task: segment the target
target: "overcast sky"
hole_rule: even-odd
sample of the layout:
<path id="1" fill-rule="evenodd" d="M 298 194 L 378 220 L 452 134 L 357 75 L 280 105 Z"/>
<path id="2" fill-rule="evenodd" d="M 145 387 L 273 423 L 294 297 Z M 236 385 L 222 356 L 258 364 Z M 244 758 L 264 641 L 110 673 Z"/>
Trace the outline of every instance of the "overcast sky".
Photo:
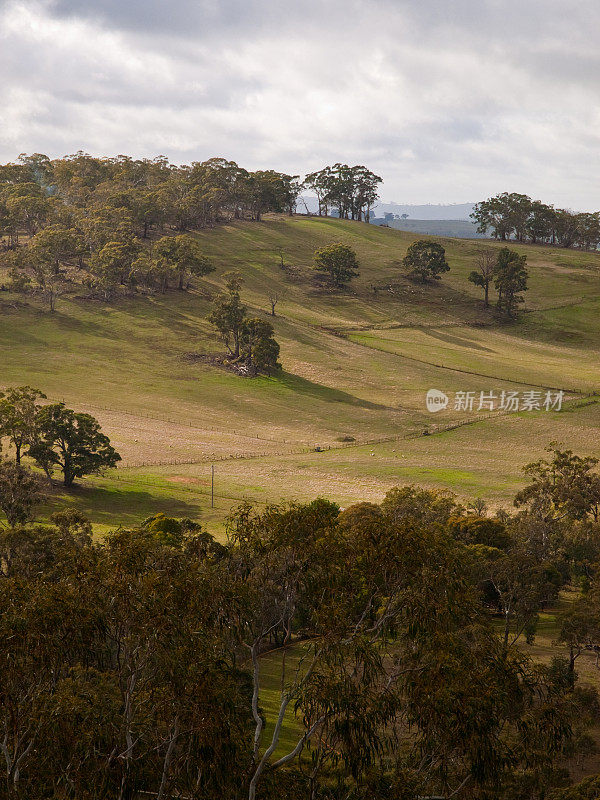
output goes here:
<path id="1" fill-rule="evenodd" d="M 474 201 L 503 190 L 524 192 L 543 200 L 578 209 L 600 210 L 600 3 L 595 0 L 260 0 L 0 0 L 0 161 L 14 160 L 21 152 L 44 152 L 54 158 L 81 149 L 96 155 L 131 154 L 138 157 L 164 154 L 176 163 L 225 156 L 250 169 L 267 168 L 302 174 L 336 161 L 365 164 L 383 177 L 382 200 L 410 203 Z"/>

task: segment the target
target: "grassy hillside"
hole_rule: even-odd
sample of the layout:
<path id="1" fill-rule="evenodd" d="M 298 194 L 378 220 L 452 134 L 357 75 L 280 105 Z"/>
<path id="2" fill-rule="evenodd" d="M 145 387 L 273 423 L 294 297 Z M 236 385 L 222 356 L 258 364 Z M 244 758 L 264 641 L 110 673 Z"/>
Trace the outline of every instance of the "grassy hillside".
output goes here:
<path id="1" fill-rule="evenodd" d="M 401 261 L 415 234 L 334 219 L 271 217 L 260 223 L 240 222 L 197 234 L 217 270 L 189 292 L 121 299 L 110 305 L 85 299 L 80 286 L 59 300 L 56 314 L 50 314 L 32 299 L 0 294 L 0 346 L 3 386 L 27 383 L 98 417 L 124 459 L 117 471 L 85 481 L 67 495 L 58 489 L 52 504 L 74 503 L 91 514 L 100 531 L 118 522 L 134 522 L 157 510 L 201 518 L 216 531 L 232 505 L 245 496 L 261 502 L 324 495 L 345 504 L 364 498 L 378 499 L 396 483 L 415 482 L 451 489 L 466 499 L 482 495 L 494 503 L 507 502 L 521 483 L 520 465 L 541 455 L 547 442 L 555 439 L 575 449 L 600 455 L 599 404 L 585 396 L 599 385 L 600 256 L 545 247 L 515 246 L 527 254 L 531 277 L 526 307 L 518 322 L 507 325 L 483 308 L 479 291 L 468 280 L 478 242 L 443 239 L 451 269 L 438 286 L 418 287 L 404 278 Z M 274 324 L 285 372 L 278 378 L 245 379 L 211 364 L 209 357 L 222 349 L 206 319 L 211 297 L 230 268 L 244 273 L 244 299 L 253 314 L 267 314 L 271 292 L 280 295 Z M 572 392 L 564 411 L 493 415 L 448 410 L 432 416 L 425 408 L 425 394 L 430 387 L 445 391 L 519 391 L 538 387 L 561 387 Z M 361 275 L 347 291 L 330 294 L 314 286 L 311 274 L 312 254 L 318 246 L 338 240 L 354 246 L 361 262 Z M 210 462 L 216 462 L 215 509 L 210 508 Z M 475 422 L 452 430 L 435 432 L 469 418 Z"/>

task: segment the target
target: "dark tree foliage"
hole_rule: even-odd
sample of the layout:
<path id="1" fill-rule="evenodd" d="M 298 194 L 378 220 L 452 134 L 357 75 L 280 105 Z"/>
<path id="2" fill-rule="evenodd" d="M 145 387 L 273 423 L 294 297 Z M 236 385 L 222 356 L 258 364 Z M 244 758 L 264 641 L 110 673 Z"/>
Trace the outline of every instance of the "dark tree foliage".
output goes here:
<path id="1" fill-rule="evenodd" d="M 56 466 L 61 470 L 65 487 L 71 487 L 76 478 L 92 474 L 97 474 L 108 468 L 114 467 L 122 459 L 111 445 L 108 437 L 102 433 L 98 421 L 89 414 L 77 413 L 66 407 L 64 403 L 54 403 L 41 408 L 36 417 L 36 439 L 27 452 L 49 475 Z"/>
<path id="2" fill-rule="evenodd" d="M 600 795 L 600 775 L 593 775 L 585 778 L 580 782 L 574 786 L 554 791 L 548 796 L 548 800 L 596 800 Z"/>
<path id="3" fill-rule="evenodd" d="M 230 357 L 229 363 L 244 367 L 244 374 L 253 376 L 259 373 L 269 375 L 280 370 L 282 365 L 278 362 L 280 347 L 275 339 L 273 326 L 268 322 L 259 318 L 249 318 L 245 316 L 246 308 L 242 303 L 240 295 L 242 280 L 240 274 L 232 272 L 224 275 L 226 289 L 214 298 L 213 309 L 207 320 L 217 328 L 221 339 L 226 346 Z"/>
<path id="4" fill-rule="evenodd" d="M 215 326 L 230 355 L 236 359 L 240 356 L 240 345 L 246 309 L 241 300 L 240 293 L 242 282 L 241 274 L 234 272 L 224 273 L 225 289 L 214 298 L 213 308 L 207 320 Z"/>
<path id="5" fill-rule="evenodd" d="M 477 269 L 472 271 L 468 276 L 468 280 L 477 286 L 481 287 L 484 291 L 484 306 L 489 308 L 489 289 L 494 276 L 497 263 L 497 253 L 493 248 L 478 248 L 475 258 Z"/>
<path id="6" fill-rule="evenodd" d="M 259 318 L 249 318 L 244 320 L 241 335 L 241 356 L 245 361 L 251 373 L 263 373 L 269 375 L 281 369 L 281 365 L 278 361 L 280 349 L 279 345 L 275 339 L 273 326 L 268 322 Z"/>
<path id="7" fill-rule="evenodd" d="M 478 225 L 478 232 L 485 234 L 491 232 L 492 236 L 503 241 L 515 240 L 521 242 L 552 244 L 570 248 L 575 247 L 588 250 L 596 250 L 600 244 L 600 212 L 588 213 L 577 213 L 564 209 L 558 209 L 538 201 L 533 201 L 527 195 L 505 192 L 476 204 L 471 216 Z"/>
<path id="8" fill-rule="evenodd" d="M 467 516 L 457 516 L 449 519 L 449 525 L 454 532 L 455 536 L 468 544 L 482 545 L 502 550 L 509 550 L 515 543 L 514 537 L 508 532 L 505 524 L 498 520 L 485 517 Z"/>
<path id="9" fill-rule="evenodd" d="M 532 642 L 539 613 L 569 578 L 569 556 L 580 533 L 595 525 L 589 492 L 596 462 L 555 450 L 554 459 L 527 467 L 535 482 L 527 489 L 526 505 L 516 516 L 480 517 L 467 512 L 452 495 L 411 486 L 392 489 L 381 504 L 361 502 L 342 510 L 327 499 L 256 508 L 245 502 L 228 518 L 226 543 L 217 543 L 197 522 L 154 514 L 135 529 L 121 528 L 95 542 L 89 521 L 74 508 L 53 513 L 50 526 L 24 525 L 28 512 L 0 531 L 0 796 L 13 800 L 133 800 L 138 797 L 321 800 L 434 797 L 546 800 L 552 788 L 563 785 L 565 759 L 581 750 L 600 707 L 594 690 L 576 685 L 575 660 L 600 637 L 600 583 L 594 569 L 589 590 L 564 616 L 560 638 L 570 654 L 547 665 L 534 664 L 517 645 L 523 637 Z M 59 404 L 40 409 L 39 434 L 73 442 L 82 418 Z M 27 469 L 11 461 L 0 467 L 0 499 L 4 476 L 27 476 Z"/>
<path id="10" fill-rule="evenodd" d="M 592 457 L 581 457 L 568 450 L 562 450 L 550 446 L 551 459 L 541 459 L 524 466 L 525 473 L 533 481 L 515 496 L 515 505 L 528 507 L 531 513 L 545 518 L 560 517 L 567 517 L 574 520 L 583 520 L 590 518 L 597 522 L 600 515 L 600 476 L 595 470 L 599 460 Z"/>
<path id="11" fill-rule="evenodd" d="M 403 266 L 409 270 L 409 276 L 421 283 L 426 283 L 432 280 L 439 280 L 442 274 L 450 270 L 450 268 L 447 262 L 443 246 L 436 242 L 425 240 L 419 240 L 410 245 L 403 260 Z"/>
<path id="12" fill-rule="evenodd" d="M 46 397 L 41 391 L 28 386 L 11 387 L 4 392 L 0 392 L 0 441 L 6 436 L 14 449 L 16 462 L 20 463 L 23 450 L 28 444 L 32 444 L 36 436 L 37 423 L 38 401 Z"/>
<path id="13" fill-rule="evenodd" d="M 176 236 L 165 236 L 158 240 L 154 247 L 154 255 L 158 269 L 166 276 L 168 286 L 168 277 L 170 273 L 177 275 L 177 286 L 179 290 L 183 290 L 189 286 L 189 281 L 192 276 L 202 277 L 215 270 L 212 264 L 203 254 L 201 246 L 197 240 L 188 235 L 180 235 Z"/>
<path id="14" fill-rule="evenodd" d="M 298 177 L 270 170 L 250 172 L 227 160 L 216 158 L 181 166 L 172 165 L 163 157 L 136 160 L 126 156 L 99 159 L 82 152 L 52 160 L 43 155 L 21 156 L 17 162 L 0 166 L 0 250 L 11 277 L 12 290 L 39 293 L 53 312 L 57 300 L 75 279 L 87 285 L 92 293 L 110 302 L 120 291 L 185 289 L 193 277 L 200 278 L 212 270 L 193 232 L 236 218 L 259 220 L 268 210 L 293 214 L 302 185 Z"/>
<path id="15" fill-rule="evenodd" d="M 230 593 L 231 583 L 216 566 L 215 558 L 196 548 L 195 533 L 189 532 L 178 544 L 165 541 L 163 533 L 150 524 L 142 530 L 114 532 L 101 546 L 62 529 L 38 527 L 0 537 L 1 561 L 6 571 L 0 583 L 0 666 L 0 713 L 4 745 L 0 750 L 3 767 L 1 797 L 37 800 L 53 797 L 102 800 L 150 795 L 163 798 L 181 795 L 205 800 L 216 797 L 239 797 L 250 740 L 249 682 L 246 673 L 237 666 L 232 640 L 242 601 Z"/>
<path id="16" fill-rule="evenodd" d="M 358 165 L 351 167 L 345 164 L 337 163 L 305 176 L 305 186 L 313 191 L 317 198 L 319 216 L 327 216 L 330 210 L 336 208 L 338 218 L 370 221 L 371 208 L 378 198 L 377 188 L 382 179 L 363 166 Z"/>
<path id="17" fill-rule="evenodd" d="M 494 284 L 498 293 L 497 306 L 510 317 L 515 316 L 519 304 L 525 302 L 522 293 L 528 289 L 528 272 L 525 266 L 527 257 L 507 248 L 502 248 L 499 252 L 494 273 L 495 279 Z"/>
<path id="18" fill-rule="evenodd" d="M 337 242 L 316 250 L 314 256 L 315 270 L 323 275 L 326 284 L 333 288 L 341 289 L 353 279 L 359 275 L 359 266 L 356 253 L 349 245 Z"/>
<path id="19" fill-rule="evenodd" d="M 0 534 L 0 666 L 0 721 L 7 736 L 1 752 L 5 796 L 33 800 L 54 796 L 103 800 L 149 795 L 158 797 L 307 798 L 385 797 L 448 796 L 511 798 L 528 787 L 530 797 L 539 798 L 551 783 L 549 768 L 570 741 L 575 719 L 583 717 L 581 696 L 560 665 L 540 669 L 495 634 L 473 579 L 473 540 L 498 541 L 502 525 L 465 517 L 450 497 L 410 487 L 393 491 L 382 505 L 362 502 L 343 511 L 328 501 L 268 507 L 259 512 L 244 504 L 230 518 L 228 543 L 218 544 L 194 522 L 155 515 L 134 530 L 119 529 L 100 544 L 92 541 L 86 520 L 73 511 L 55 514 L 53 527 L 20 528 Z M 266 673 L 261 665 L 272 645 L 303 655 L 269 659 Z M 279 689 L 266 727 L 265 705 L 274 679 Z M 283 720 L 295 714 L 297 724 L 281 739 Z"/>
<path id="20" fill-rule="evenodd" d="M 28 522 L 33 517 L 33 510 L 38 503 L 42 501 L 45 495 L 40 477 L 36 475 L 29 469 L 21 464 L 0 459 L 0 508 L 6 517 L 8 523 L 11 527 Z"/>

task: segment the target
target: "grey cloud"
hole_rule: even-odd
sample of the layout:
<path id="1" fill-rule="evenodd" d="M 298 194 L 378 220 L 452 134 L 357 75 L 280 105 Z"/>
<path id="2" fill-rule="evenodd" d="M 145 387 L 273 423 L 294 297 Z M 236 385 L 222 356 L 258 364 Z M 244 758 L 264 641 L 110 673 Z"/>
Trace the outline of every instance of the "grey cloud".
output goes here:
<path id="1" fill-rule="evenodd" d="M 309 171 L 332 159 L 365 163 L 385 177 L 384 196 L 402 201 L 470 201 L 499 190 L 514 189 L 575 207 L 596 206 L 600 57 L 595 41 L 600 23 L 600 7 L 595 0 L 573 0 L 566 13 L 564 0 L 278 0 L 93 0 L 0 0 L 0 105 L 3 117 L 0 129 L 0 159 L 7 160 L 26 150 L 59 155 L 82 148 L 100 154 L 127 152 L 144 157 L 166 152 L 174 161 L 188 161 L 218 154 L 233 158 L 251 168 L 270 166 L 294 173 Z"/>
<path id="2" fill-rule="evenodd" d="M 49 8 L 54 16 L 66 18 L 79 17 L 100 23 L 109 28 L 162 35 L 174 33 L 183 37 L 204 39 L 222 32 L 244 31 L 245 35 L 253 35 L 269 29 L 286 27 L 307 19 L 307 13 L 323 11 L 325 4 L 316 0 L 306 0 L 306 4 L 290 2 L 264 2 L 260 0 L 177 0 L 173 2 L 166 0 L 134 0 L 130 3 L 119 0 L 97 0 L 92 3 L 82 0 L 50 0 Z"/>

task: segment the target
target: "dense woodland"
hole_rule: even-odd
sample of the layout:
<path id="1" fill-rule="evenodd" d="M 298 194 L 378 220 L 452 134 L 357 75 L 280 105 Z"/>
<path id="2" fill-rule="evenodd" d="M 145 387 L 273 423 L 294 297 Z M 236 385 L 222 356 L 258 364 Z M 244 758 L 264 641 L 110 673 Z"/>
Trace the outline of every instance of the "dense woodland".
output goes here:
<path id="1" fill-rule="evenodd" d="M 135 160 L 126 156 L 100 159 L 81 153 L 52 161 L 45 155 L 20 156 L 18 162 L 0 166 L 0 241 L 5 254 L 3 260 L 10 270 L 10 288 L 23 292 L 32 286 L 44 293 L 51 307 L 62 290 L 62 268 L 77 267 L 91 290 L 109 300 L 119 286 L 146 289 L 186 288 L 191 277 L 211 270 L 196 241 L 186 233 L 232 219 L 246 218 L 258 221 L 266 211 L 293 213 L 303 184 L 298 177 L 269 170 L 250 172 L 220 157 L 182 167 L 171 165 L 166 158 Z M 368 220 L 370 208 L 377 198 L 376 187 L 381 180 L 364 167 L 337 164 L 306 180 L 317 181 L 321 199 L 341 217 Z"/>
<path id="2" fill-rule="evenodd" d="M 597 778 L 570 789 L 569 764 L 594 754 L 595 744 L 588 732 L 600 708 L 596 690 L 577 686 L 577 658 L 600 640 L 600 483 L 595 460 L 553 449 L 547 458 L 525 467 L 530 483 L 515 499 L 516 510 L 489 515 L 482 501 L 465 509 L 450 495 L 407 486 L 390 491 L 381 504 L 359 503 L 344 510 L 325 500 L 256 509 L 244 503 L 229 517 L 227 543 L 219 544 L 195 522 L 155 515 L 135 529 L 118 529 L 101 542 L 93 541 L 89 521 L 77 510 L 56 511 L 47 525 L 30 523 L 41 487 L 27 484 L 29 467 L 5 461 L 0 472 L 0 497 L 20 498 L 23 514 L 0 532 L 0 759 L 3 773 L 0 796 L 17 800 L 140 800 L 144 798 L 289 798 L 293 800 L 408 800 L 451 797 L 482 800 L 589 799 Z M 532 662 L 520 645 L 534 638 L 539 614 L 569 580 L 582 588 L 581 600 L 564 617 L 560 636 L 564 652 L 545 666 Z M 268 689 L 276 699 L 266 719 L 264 709 Z"/>
<path id="3" fill-rule="evenodd" d="M 0 796 L 21 800 L 134 800 L 144 798 L 278 798 L 326 800 L 445 798 L 525 800 L 568 797 L 569 764 L 593 756 L 597 746 L 589 733 L 600 708 L 597 690 L 577 685 L 577 660 L 587 648 L 600 652 L 600 485 L 596 459 L 549 447 L 548 457 L 525 466 L 528 483 L 514 498 L 514 508 L 489 514 L 483 500 L 464 508 L 452 495 L 413 487 L 392 489 L 380 505 L 363 502 L 344 509 L 325 499 L 257 508 L 242 503 L 228 518 L 226 544 L 219 543 L 196 522 L 155 515 L 133 529 L 122 528 L 95 542 L 89 520 L 73 508 L 52 513 L 48 525 L 35 524 L 36 509 L 48 492 L 47 478 L 59 471 L 67 488 L 82 477 L 115 466 L 119 457 L 93 417 L 50 403 L 31 387 L 13 387 L 0 396 L 0 442 L 8 456 L 0 462 L 0 506 L 8 522 L 0 531 L 0 761 L 3 773 Z M 580 588 L 580 600 L 564 615 L 560 635 L 561 649 L 548 666 L 534 663 L 521 646 L 534 640 L 540 611 L 569 583 Z"/>
<path id="4" fill-rule="evenodd" d="M 597 250 L 600 245 L 600 212 L 591 212 L 577 213 L 567 209 L 559 209 L 531 198 L 524 194 L 504 192 L 475 205 L 472 217 L 477 224 L 479 232 L 504 241 L 512 239 L 521 242 L 556 245 L 561 247 Z"/>

